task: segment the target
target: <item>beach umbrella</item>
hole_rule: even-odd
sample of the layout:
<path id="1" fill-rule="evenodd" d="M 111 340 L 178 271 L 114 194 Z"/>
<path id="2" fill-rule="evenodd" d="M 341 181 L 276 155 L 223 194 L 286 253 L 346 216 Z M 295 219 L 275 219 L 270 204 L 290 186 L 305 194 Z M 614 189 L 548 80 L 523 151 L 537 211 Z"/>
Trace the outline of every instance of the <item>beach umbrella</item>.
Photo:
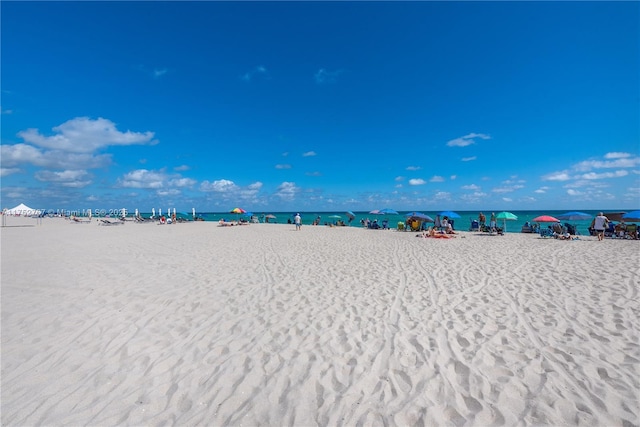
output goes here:
<path id="1" fill-rule="evenodd" d="M 237 207 L 230 211 L 230 213 L 233 213 L 238 215 L 238 223 L 239 221 L 239 215 L 242 214 L 246 213 L 246 211 L 244 209 Z"/>
<path id="2" fill-rule="evenodd" d="M 379 214 L 386 215 L 398 215 L 398 212 L 392 209 L 386 208 L 385 209 L 381 209 L 379 212 Z"/>
<path id="3" fill-rule="evenodd" d="M 561 222 L 558 219 L 548 215 L 544 215 L 536 217 L 531 221 L 535 222 Z"/>
<path id="4" fill-rule="evenodd" d="M 355 214 L 351 211 L 347 211 L 346 214 L 349 219 L 353 220 L 355 218 Z"/>
<path id="5" fill-rule="evenodd" d="M 192 208 L 192 216 L 195 220 L 196 214 L 195 208 Z"/>
<path id="6" fill-rule="evenodd" d="M 567 212 L 556 217 L 560 220 L 571 221 L 578 221 L 591 219 L 594 216 L 583 212 L 573 211 L 569 212 Z"/>
<path id="7" fill-rule="evenodd" d="M 605 216 L 611 221 L 620 221 L 624 218 L 622 217 L 628 213 L 626 212 L 607 212 L 609 213 L 604 213 L 604 217 Z"/>
<path id="8" fill-rule="evenodd" d="M 371 214 L 377 215 L 381 214 L 380 210 L 376 209 L 369 212 Z"/>
<path id="9" fill-rule="evenodd" d="M 460 215 L 455 212 L 451 211 L 443 211 L 438 214 L 442 217 L 446 217 L 455 219 L 457 218 L 461 218 Z"/>
<path id="10" fill-rule="evenodd" d="M 505 232 L 506 230 L 506 221 L 509 220 L 516 220 L 519 218 L 514 214 L 510 212 L 503 211 L 505 212 L 501 212 L 496 215 L 496 219 L 502 219 L 503 221 L 503 228 Z"/>
<path id="11" fill-rule="evenodd" d="M 640 221 L 640 210 L 635 210 L 622 215 L 622 219 L 624 219 L 626 221 Z"/>
<path id="12" fill-rule="evenodd" d="M 405 214 L 406 217 L 410 219 L 416 219 L 423 222 L 435 222 L 435 220 L 429 216 L 423 213 L 419 212 L 413 212 Z"/>
<path id="13" fill-rule="evenodd" d="M 274 215 L 272 214 L 268 214 L 264 217 L 267 218 L 271 219 L 275 219 L 278 218 Z"/>
<path id="14" fill-rule="evenodd" d="M 337 219 L 341 219 L 341 216 L 339 215 L 330 215 L 329 218 Z"/>
<path id="15" fill-rule="evenodd" d="M 155 216 L 155 208 L 152 208 L 152 218 L 156 217 Z"/>

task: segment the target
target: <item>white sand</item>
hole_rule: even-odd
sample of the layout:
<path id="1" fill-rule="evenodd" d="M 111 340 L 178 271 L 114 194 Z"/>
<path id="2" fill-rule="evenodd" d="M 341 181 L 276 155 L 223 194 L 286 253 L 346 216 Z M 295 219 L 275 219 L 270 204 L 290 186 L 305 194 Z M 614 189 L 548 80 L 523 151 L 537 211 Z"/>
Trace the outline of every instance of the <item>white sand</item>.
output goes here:
<path id="1" fill-rule="evenodd" d="M 492 236 L 465 233 L 453 240 L 415 238 L 416 233 L 304 226 L 298 233 L 289 225 L 256 224 L 223 228 L 214 223 L 163 225 L 130 223 L 114 227 L 70 223 L 62 219 L 45 219 L 42 226 L 1 228 L 2 344 L 1 410 L 3 426 L 50 425 L 263 425 L 274 426 L 553 425 L 628 426 L 640 424 L 640 333 L 638 285 L 640 274 L 640 241 L 598 240 L 589 236 L 567 242 L 523 234 Z"/>

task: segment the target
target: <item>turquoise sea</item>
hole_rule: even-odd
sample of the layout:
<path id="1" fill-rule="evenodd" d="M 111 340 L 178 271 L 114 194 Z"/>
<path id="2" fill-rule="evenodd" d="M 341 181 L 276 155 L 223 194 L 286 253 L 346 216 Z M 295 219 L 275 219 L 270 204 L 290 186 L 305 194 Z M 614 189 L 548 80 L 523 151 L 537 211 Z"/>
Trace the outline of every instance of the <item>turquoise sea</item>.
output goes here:
<path id="1" fill-rule="evenodd" d="M 526 211 L 517 211 L 509 211 L 517 216 L 517 220 L 506 221 L 506 232 L 513 232 L 520 233 L 522 227 L 526 222 L 530 222 L 535 218 L 542 215 L 557 216 L 567 212 L 566 210 Z M 347 225 L 349 218 L 345 211 L 323 212 L 300 211 L 303 225 L 311 225 L 316 218 L 320 217 L 320 226 L 342 220 Z M 398 222 L 404 222 L 406 218 L 404 215 L 413 211 L 398 211 L 398 215 L 377 215 L 360 211 L 353 211 L 355 218 L 351 221 L 350 226 L 355 227 L 362 227 L 361 220 L 368 218 L 372 221 L 376 219 L 381 222 L 387 218 L 390 228 L 396 228 Z M 461 217 L 454 219 L 454 229 L 463 231 L 470 230 L 471 220 L 477 220 L 480 211 L 454 211 Z M 280 224 L 287 223 L 288 218 L 292 220 L 296 212 L 253 211 L 252 213 L 263 222 L 263 215 L 271 214 L 277 218 L 268 220 Z M 206 221 L 218 221 L 223 218 L 229 221 L 234 221 L 238 219 L 238 215 L 229 213 L 213 212 L 197 212 L 196 216 Z M 579 233 L 583 235 L 588 235 L 588 229 L 592 219 L 580 221 L 561 221 L 561 223 L 569 223 L 576 226 Z M 418 211 L 435 219 L 441 211 Z M 600 211 L 595 210 L 582 211 L 595 217 Z M 179 213 L 178 216 L 187 219 L 191 219 L 191 213 Z M 608 210 L 604 212 L 628 212 L 635 209 L 621 209 L 619 210 Z M 486 215 L 488 225 L 492 211 L 482 211 Z M 498 219 L 498 225 L 503 227 L 503 221 Z M 141 213 L 145 217 L 149 217 L 151 213 Z M 545 226 L 549 224 L 541 224 Z"/>

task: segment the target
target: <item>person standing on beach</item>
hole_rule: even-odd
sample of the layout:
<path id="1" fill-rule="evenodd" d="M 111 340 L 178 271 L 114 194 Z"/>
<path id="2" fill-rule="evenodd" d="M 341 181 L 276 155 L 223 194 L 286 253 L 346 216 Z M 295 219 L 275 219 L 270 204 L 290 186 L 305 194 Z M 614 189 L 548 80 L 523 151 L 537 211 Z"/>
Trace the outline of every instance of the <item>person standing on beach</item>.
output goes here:
<path id="1" fill-rule="evenodd" d="M 296 213 L 296 217 L 295 215 L 294 220 L 296 231 L 297 231 L 301 229 L 301 218 L 299 213 Z"/>
<path id="2" fill-rule="evenodd" d="M 597 235 L 599 241 L 602 241 L 604 238 L 604 233 L 608 226 L 609 221 L 607 217 L 601 212 L 593 219 L 592 225 Z"/>
<path id="3" fill-rule="evenodd" d="M 484 212 L 480 212 L 478 218 L 478 220 L 479 226 L 481 230 L 484 229 L 486 222 L 486 216 L 482 213 Z"/>
<path id="4" fill-rule="evenodd" d="M 497 230 L 497 222 L 495 213 L 492 212 L 490 219 L 490 228 L 491 232 L 496 232 Z"/>

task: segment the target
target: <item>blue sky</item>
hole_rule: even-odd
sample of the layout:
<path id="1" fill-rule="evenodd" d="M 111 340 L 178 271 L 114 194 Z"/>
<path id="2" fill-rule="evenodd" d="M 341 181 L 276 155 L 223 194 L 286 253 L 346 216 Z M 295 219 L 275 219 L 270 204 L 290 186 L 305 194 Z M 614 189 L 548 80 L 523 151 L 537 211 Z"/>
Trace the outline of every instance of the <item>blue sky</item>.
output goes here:
<path id="1" fill-rule="evenodd" d="M 5 2 L 1 2 L 1 121 L 2 208 L 24 203 L 35 208 L 95 209 L 175 207 L 180 211 L 226 211 L 237 206 L 253 211 L 329 211 L 392 208 L 399 210 L 477 210 L 624 209 L 640 207 L 639 2 Z"/>

